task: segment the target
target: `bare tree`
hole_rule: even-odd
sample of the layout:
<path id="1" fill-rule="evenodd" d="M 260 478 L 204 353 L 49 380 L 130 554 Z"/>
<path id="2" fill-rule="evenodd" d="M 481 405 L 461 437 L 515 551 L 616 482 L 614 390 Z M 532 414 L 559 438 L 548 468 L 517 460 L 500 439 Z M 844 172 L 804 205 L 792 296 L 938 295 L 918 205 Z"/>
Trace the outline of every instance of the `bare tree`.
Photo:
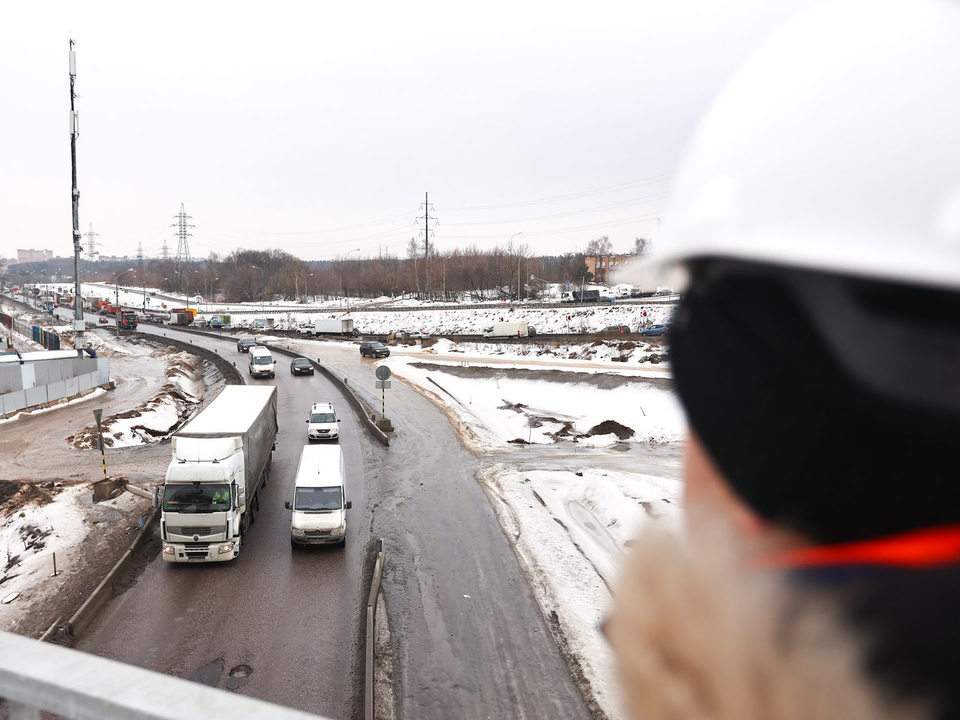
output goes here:
<path id="1" fill-rule="evenodd" d="M 613 246 L 607 235 L 602 237 L 590 240 L 587 245 L 584 254 L 589 257 L 600 257 L 609 256 L 613 251 Z"/>
<path id="2" fill-rule="evenodd" d="M 637 255 L 643 255 L 649 252 L 651 244 L 650 240 L 646 238 L 636 237 L 634 243 L 632 254 Z"/>

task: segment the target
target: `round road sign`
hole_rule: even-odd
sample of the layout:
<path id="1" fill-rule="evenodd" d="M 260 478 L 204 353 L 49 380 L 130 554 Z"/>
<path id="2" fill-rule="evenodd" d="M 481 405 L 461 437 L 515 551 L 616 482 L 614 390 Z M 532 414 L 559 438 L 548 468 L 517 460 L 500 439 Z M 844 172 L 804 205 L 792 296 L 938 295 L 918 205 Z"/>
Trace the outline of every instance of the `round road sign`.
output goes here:
<path id="1" fill-rule="evenodd" d="M 391 372 L 388 366 L 381 365 L 376 368 L 375 373 L 378 380 L 385 381 L 391 377 Z"/>

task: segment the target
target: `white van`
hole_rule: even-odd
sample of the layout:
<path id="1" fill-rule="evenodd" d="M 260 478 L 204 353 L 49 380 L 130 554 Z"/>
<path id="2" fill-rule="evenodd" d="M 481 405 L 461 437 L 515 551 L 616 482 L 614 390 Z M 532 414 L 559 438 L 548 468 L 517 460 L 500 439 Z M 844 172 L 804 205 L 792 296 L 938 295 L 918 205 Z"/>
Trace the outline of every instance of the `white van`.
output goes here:
<path id="1" fill-rule="evenodd" d="M 344 485 L 345 475 L 343 454 L 339 445 L 326 445 L 318 446 L 308 445 L 303 448 L 295 480 L 294 499 L 285 503 L 286 508 L 292 510 L 291 529 L 291 546 L 335 543 L 342 547 L 346 539 L 346 510 L 351 509 L 352 503 L 344 500 Z"/>
<path id="2" fill-rule="evenodd" d="M 275 377 L 275 365 L 274 360 L 270 352 L 267 348 L 260 346 L 254 346 L 249 349 L 249 374 L 254 377 Z"/>

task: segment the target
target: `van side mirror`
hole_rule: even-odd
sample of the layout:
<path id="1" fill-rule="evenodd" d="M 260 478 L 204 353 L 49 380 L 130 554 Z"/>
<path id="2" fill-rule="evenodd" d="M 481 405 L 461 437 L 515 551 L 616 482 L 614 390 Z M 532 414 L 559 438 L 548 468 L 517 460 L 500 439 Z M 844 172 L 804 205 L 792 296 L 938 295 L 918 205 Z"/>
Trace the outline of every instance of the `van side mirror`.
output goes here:
<path id="1" fill-rule="evenodd" d="M 346 501 L 345 505 L 345 509 L 351 509 L 352 507 L 352 502 L 350 501 Z"/>
<path id="2" fill-rule="evenodd" d="M 309 419 L 306 419 L 305 422 L 309 424 L 310 420 L 309 422 Z"/>
<path id="3" fill-rule="evenodd" d="M 285 509 L 289 510 L 291 509 L 291 505 L 290 501 L 285 501 L 284 505 L 285 507 Z"/>
<path id="4" fill-rule="evenodd" d="M 338 424 L 340 422 L 342 421 L 339 419 L 337 419 Z"/>

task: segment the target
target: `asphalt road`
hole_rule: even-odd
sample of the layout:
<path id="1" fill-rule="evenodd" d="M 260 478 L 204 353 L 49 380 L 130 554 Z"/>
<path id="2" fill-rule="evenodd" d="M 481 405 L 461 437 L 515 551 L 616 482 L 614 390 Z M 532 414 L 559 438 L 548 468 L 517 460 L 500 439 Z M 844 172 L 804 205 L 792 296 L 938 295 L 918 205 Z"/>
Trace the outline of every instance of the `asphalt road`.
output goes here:
<path id="1" fill-rule="evenodd" d="M 237 686 L 240 693 L 332 717 L 351 717 L 362 685 L 362 671 L 357 654 L 364 587 L 361 581 L 361 569 L 369 534 L 369 505 L 363 457 L 368 448 L 349 406 L 322 376 L 293 376 L 280 356 L 276 380 L 247 381 L 278 386 L 279 437 L 270 480 L 262 491 L 260 512 L 245 541 L 242 553 L 234 562 L 198 565 L 168 565 L 156 558 L 133 587 L 110 603 L 78 645 L 80 650 L 221 687 Z M 306 418 L 311 402 L 331 400 L 341 418 L 341 442 L 348 470 L 347 497 L 354 502 L 349 514 L 346 549 L 320 548 L 292 551 L 289 540 L 290 517 L 282 503 L 291 498 L 299 454 L 306 441 Z M 214 349 L 237 363 L 244 375 L 247 356 L 236 351 L 235 345 L 143 325 L 143 332 L 161 332 Z"/>
<path id="2" fill-rule="evenodd" d="M 396 429 L 376 482 L 380 492 L 373 518 L 375 534 L 385 537 L 389 557 L 383 583 L 397 668 L 395 678 L 399 718 L 553 718 L 589 718 L 586 706 L 550 634 L 534 596 L 515 555 L 475 477 L 478 459 L 465 449 L 446 416 L 422 395 L 400 382 L 394 382 L 388 393 L 388 413 Z M 378 406 L 381 397 L 374 389 L 374 362 L 356 353 L 314 342 L 288 344 L 334 368 Z"/>
<path id="3" fill-rule="evenodd" d="M 360 572 L 369 539 L 385 536 L 388 553 L 384 589 L 395 659 L 395 689 L 398 718 L 589 718 L 588 711 L 557 648 L 512 549 L 475 478 L 477 460 L 463 446 L 443 412 L 403 383 L 393 383 L 388 410 L 397 430 L 387 450 L 368 441 L 345 402 L 322 377 L 291 377 L 284 357 L 277 354 L 280 434 L 271 481 L 264 491 L 261 512 L 241 556 L 230 564 L 166 566 L 159 558 L 148 566 L 135 586 L 110 603 L 80 644 L 80 649 L 160 671 L 229 687 L 231 668 L 247 676 L 238 692 L 333 717 L 355 717 L 362 680 L 358 652 L 361 607 L 366 598 Z M 282 502 L 290 497 L 309 404 L 331 398 L 341 416 L 341 442 L 349 468 L 348 497 L 352 502 L 346 551 L 325 550 L 290 553 L 288 516 Z M 373 401 L 373 363 L 349 352 L 303 347 L 335 368 Z M 247 356 L 236 353 L 235 343 L 188 334 L 188 338 L 234 360 L 242 369 Z M 168 327 L 139 329 L 183 337 Z"/>

